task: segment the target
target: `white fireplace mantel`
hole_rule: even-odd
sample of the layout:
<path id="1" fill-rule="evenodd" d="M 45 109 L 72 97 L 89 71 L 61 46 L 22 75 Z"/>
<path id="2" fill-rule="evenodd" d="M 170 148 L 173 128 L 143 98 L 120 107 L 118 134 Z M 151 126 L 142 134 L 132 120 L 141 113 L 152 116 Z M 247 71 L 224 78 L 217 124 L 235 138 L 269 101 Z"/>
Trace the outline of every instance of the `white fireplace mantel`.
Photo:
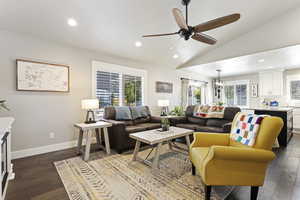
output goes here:
<path id="1" fill-rule="evenodd" d="M 13 172 L 13 167 L 11 163 L 11 129 L 12 125 L 14 122 L 15 121 L 14 118 L 10 117 L 5 117 L 7 118 L 0 118 L 0 140 L 2 144 L 2 140 L 4 136 L 5 138 L 6 133 L 10 133 L 7 136 L 7 165 L 8 177 L 7 182 L 10 180 L 14 179 L 15 174 Z M 4 200 L 5 198 L 6 191 L 7 187 L 8 184 L 6 182 L 5 186 L 4 191 L 2 191 L 2 187 L 0 187 L 0 200 Z M 0 150 L 0 162 L 2 157 L 1 147 Z M 1 168 L 2 167 L 0 164 L 0 172 L 2 171 Z"/>

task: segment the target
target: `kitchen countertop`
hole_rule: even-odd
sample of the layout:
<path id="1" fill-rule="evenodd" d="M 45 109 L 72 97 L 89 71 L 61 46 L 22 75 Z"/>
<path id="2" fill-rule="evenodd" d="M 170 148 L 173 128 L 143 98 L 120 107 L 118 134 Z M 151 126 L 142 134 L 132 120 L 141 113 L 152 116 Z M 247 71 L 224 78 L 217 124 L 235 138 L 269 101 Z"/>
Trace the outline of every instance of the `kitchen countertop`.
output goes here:
<path id="1" fill-rule="evenodd" d="M 247 108 L 242 108 L 245 110 L 258 110 L 273 111 L 278 111 L 287 112 L 292 110 L 295 108 L 289 107 L 251 107 Z"/>

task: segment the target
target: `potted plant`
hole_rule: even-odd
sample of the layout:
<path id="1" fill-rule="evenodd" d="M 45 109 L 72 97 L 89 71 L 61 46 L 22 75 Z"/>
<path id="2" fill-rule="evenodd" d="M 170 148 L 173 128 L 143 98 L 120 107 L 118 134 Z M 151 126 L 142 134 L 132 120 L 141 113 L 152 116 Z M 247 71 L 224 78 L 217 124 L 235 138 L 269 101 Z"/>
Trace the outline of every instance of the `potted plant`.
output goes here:
<path id="1" fill-rule="evenodd" d="M 125 93 L 124 91 L 125 98 L 127 105 L 132 106 L 134 105 L 136 96 L 135 91 L 136 93 L 136 87 L 135 82 L 131 81 L 125 83 Z"/>
<path id="2" fill-rule="evenodd" d="M 0 100 L 0 111 L 9 111 L 9 109 L 7 105 L 6 104 L 6 100 Z"/>
<path id="3" fill-rule="evenodd" d="M 161 118 L 161 121 L 162 131 L 168 131 L 170 126 L 170 122 L 169 122 L 168 118 Z"/>
<path id="4" fill-rule="evenodd" d="M 175 106 L 174 108 L 170 113 L 170 115 L 179 116 L 184 116 L 184 110 L 182 106 Z"/>

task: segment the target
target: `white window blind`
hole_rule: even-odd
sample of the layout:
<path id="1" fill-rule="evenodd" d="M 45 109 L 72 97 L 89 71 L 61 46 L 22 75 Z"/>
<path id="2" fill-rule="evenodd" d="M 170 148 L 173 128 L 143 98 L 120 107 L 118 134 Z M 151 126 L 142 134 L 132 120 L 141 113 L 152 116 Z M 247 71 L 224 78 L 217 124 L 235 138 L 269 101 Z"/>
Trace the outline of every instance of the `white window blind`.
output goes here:
<path id="1" fill-rule="evenodd" d="M 120 106 L 124 105 L 131 106 L 139 106 L 143 104 L 143 78 L 138 76 L 134 76 L 120 73 L 109 72 L 103 71 L 96 71 L 96 96 L 100 102 L 100 107 L 111 106 Z"/>

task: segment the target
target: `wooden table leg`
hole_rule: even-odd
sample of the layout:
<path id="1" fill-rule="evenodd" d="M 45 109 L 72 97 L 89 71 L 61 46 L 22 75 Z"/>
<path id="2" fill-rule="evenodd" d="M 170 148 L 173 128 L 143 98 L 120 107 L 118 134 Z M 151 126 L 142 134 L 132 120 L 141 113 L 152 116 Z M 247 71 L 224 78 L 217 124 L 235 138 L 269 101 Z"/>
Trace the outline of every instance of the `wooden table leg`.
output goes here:
<path id="1" fill-rule="evenodd" d="M 107 127 L 103 128 L 105 141 L 105 145 L 106 151 L 109 156 L 110 152 L 110 146 L 108 132 L 107 128 L 105 128 Z"/>
<path id="2" fill-rule="evenodd" d="M 140 147 L 141 142 L 137 140 L 135 145 L 134 154 L 133 152 L 133 157 L 132 161 L 136 161 L 137 159 L 138 154 Z"/>
<path id="3" fill-rule="evenodd" d="M 83 136 L 83 132 L 80 128 L 79 133 L 78 141 L 77 148 L 77 154 L 79 155 L 81 152 L 82 144 Z"/>
<path id="4" fill-rule="evenodd" d="M 96 130 L 95 128 L 96 136 L 96 137 L 98 145 L 102 145 L 101 136 L 101 129 L 97 128 Z"/>
<path id="5" fill-rule="evenodd" d="M 88 130 L 86 136 L 87 134 L 86 139 L 86 144 L 85 151 L 84 160 L 87 161 L 89 160 L 90 151 L 92 136 L 92 131 L 90 130 Z"/>
<path id="6" fill-rule="evenodd" d="M 190 139 L 189 135 L 187 135 L 185 136 L 187 147 L 188 145 L 188 152 L 191 144 L 190 141 Z"/>
<path id="7" fill-rule="evenodd" d="M 154 160 L 152 166 L 153 169 L 158 169 L 160 153 L 160 149 L 162 145 L 162 143 L 159 143 L 156 148 L 156 150 Z"/>
<path id="8" fill-rule="evenodd" d="M 169 141 L 168 144 L 170 150 L 173 150 L 172 143 L 172 141 Z"/>

